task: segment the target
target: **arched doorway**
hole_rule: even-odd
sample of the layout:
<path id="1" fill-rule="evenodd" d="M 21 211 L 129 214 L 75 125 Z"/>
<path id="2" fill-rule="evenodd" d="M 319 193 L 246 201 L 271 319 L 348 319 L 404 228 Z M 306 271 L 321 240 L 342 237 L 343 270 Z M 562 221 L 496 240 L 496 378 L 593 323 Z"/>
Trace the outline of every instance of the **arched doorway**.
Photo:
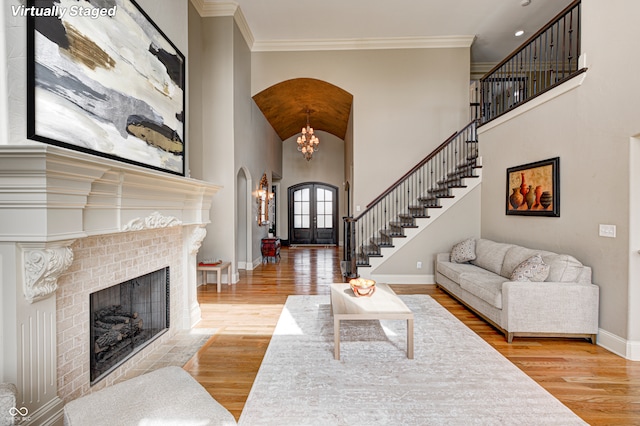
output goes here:
<path id="1" fill-rule="evenodd" d="M 306 182 L 288 187 L 289 233 L 290 244 L 307 244 L 338 245 L 338 196 L 337 187 L 329 184 L 318 182 Z"/>
<path id="2" fill-rule="evenodd" d="M 251 205 L 249 201 L 251 197 L 251 179 L 247 171 L 241 167 L 237 174 L 236 183 L 236 209 L 237 213 L 235 243 L 236 251 L 236 269 L 253 269 L 251 246 L 251 228 L 250 224 L 251 210 Z"/>

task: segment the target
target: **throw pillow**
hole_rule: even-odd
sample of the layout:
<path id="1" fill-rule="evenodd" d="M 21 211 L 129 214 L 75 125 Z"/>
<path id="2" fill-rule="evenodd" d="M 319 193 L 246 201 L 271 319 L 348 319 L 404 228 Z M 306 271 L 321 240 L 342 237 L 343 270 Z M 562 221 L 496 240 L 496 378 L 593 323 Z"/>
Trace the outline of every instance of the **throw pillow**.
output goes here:
<path id="1" fill-rule="evenodd" d="M 549 275 L 550 266 L 544 262 L 540 254 L 536 254 L 519 264 L 513 271 L 510 278 L 511 281 L 524 281 L 543 282 Z"/>
<path id="2" fill-rule="evenodd" d="M 469 238 L 453 246 L 450 257 L 451 261 L 455 263 L 465 263 L 476 259 L 475 248 L 475 239 Z"/>

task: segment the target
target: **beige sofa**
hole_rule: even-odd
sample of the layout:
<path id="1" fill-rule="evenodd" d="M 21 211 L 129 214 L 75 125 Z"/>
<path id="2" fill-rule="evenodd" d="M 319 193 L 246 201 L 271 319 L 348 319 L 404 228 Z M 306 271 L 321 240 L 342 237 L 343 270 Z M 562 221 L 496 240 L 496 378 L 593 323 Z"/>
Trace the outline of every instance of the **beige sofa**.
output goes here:
<path id="1" fill-rule="evenodd" d="M 465 263 L 451 262 L 451 253 L 441 253 L 437 255 L 435 268 L 437 285 L 467 306 L 504 333 L 509 343 L 517 336 L 580 337 L 590 339 L 595 345 L 598 328 L 599 288 L 591 282 L 591 268 L 583 265 L 572 256 L 491 241 L 486 239 L 475 239 L 475 259 Z M 548 269 L 548 276 L 544 282 L 512 281 L 511 276 L 515 268 L 536 254 L 540 254 Z"/>

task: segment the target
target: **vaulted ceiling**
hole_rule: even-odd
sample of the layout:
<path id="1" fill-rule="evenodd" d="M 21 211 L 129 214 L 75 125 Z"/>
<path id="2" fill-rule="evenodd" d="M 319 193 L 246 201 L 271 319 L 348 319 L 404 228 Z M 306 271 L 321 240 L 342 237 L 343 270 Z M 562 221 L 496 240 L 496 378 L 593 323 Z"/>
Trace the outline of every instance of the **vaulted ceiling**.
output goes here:
<path id="1" fill-rule="evenodd" d="M 350 93 L 336 86 L 321 80 L 306 78 L 299 78 L 285 81 L 272 86 L 253 96 L 255 102 L 281 139 L 285 140 L 300 132 L 302 127 L 306 126 L 307 110 L 310 114 L 310 124 L 316 131 L 321 130 L 332 134 L 341 139 L 345 138 L 353 97 Z"/>

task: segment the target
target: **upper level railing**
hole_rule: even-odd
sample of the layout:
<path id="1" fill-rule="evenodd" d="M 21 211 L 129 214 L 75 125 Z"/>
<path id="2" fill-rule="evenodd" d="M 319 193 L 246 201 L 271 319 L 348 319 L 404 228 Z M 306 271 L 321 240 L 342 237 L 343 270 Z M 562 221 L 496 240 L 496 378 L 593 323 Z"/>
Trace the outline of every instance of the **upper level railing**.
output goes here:
<path id="1" fill-rule="evenodd" d="M 576 75 L 584 71 L 579 69 L 578 62 L 580 54 L 581 1 L 577 0 L 572 3 L 510 55 L 480 79 L 481 97 L 481 125 L 489 121 Z"/>

